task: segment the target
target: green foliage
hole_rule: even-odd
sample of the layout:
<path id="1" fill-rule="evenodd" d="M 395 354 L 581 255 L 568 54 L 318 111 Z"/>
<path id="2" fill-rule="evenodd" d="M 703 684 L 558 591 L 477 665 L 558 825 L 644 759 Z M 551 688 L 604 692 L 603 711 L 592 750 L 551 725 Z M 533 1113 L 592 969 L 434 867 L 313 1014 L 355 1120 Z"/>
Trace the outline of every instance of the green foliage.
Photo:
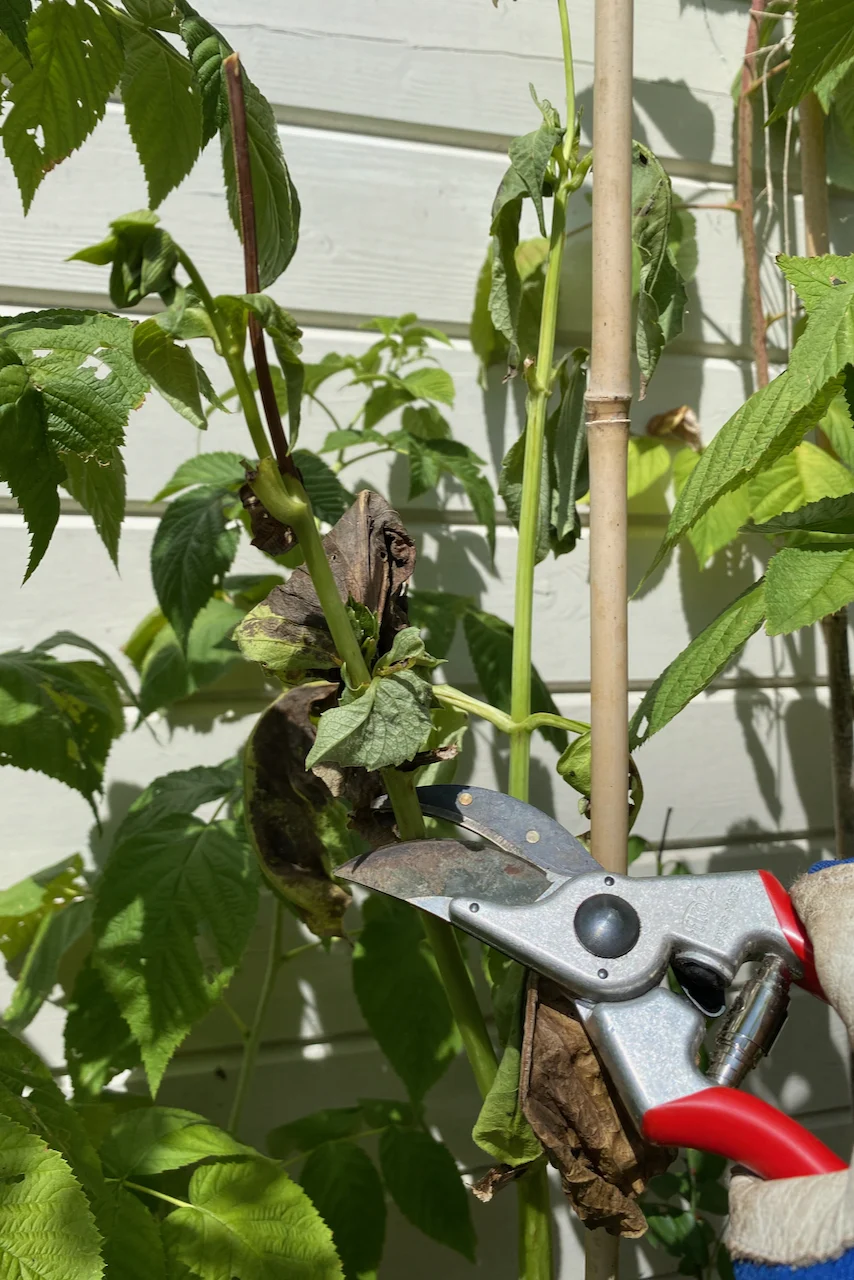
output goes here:
<path id="1" fill-rule="evenodd" d="M 101 242 L 78 251 L 70 258 L 101 266 L 112 264 L 109 287 L 111 299 L 116 307 L 122 309 L 133 307 L 149 295 L 158 294 L 167 305 L 180 298 L 179 316 L 186 318 L 188 291 L 178 292 L 174 274 L 178 257 L 177 247 L 166 232 L 157 227 L 158 215 L 150 210 L 142 210 L 124 215 L 110 223 L 111 233 Z M 165 328 L 176 322 L 168 311 L 157 319 Z M 189 336 L 182 331 L 177 336 Z"/>
<path id="2" fill-rule="evenodd" d="M 289 422 L 290 446 L 294 445 L 299 431 L 301 415 L 301 402 L 304 384 L 304 367 L 300 358 L 302 333 L 291 315 L 282 308 L 269 296 L 263 294 L 244 295 L 240 300 L 255 317 L 271 338 L 285 380 L 287 409 Z"/>
<path id="3" fill-rule="evenodd" d="M 14 1032 L 20 1032 L 27 1027 L 51 994 L 57 982 L 60 963 L 71 947 L 86 934 L 91 924 L 92 906 L 91 901 L 80 895 L 79 887 L 72 898 L 57 896 L 56 888 L 49 885 L 45 890 L 43 903 L 39 913 L 41 917 L 21 968 L 16 986 L 3 1017 L 4 1025 Z"/>
<path id="4" fill-rule="evenodd" d="M 510 1005 L 507 1032 L 502 1055 L 494 1082 L 482 1106 L 472 1133 L 473 1140 L 495 1160 L 514 1167 L 528 1163 L 540 1156 L 542 1148 L 523 1113 L 519 1099 L 524 995 L 526 983 L 526 971 L 517 965 L 508 966 L 504 983 L 492 992 L 497 1017 L 499 1009 L 498 1000 L 502 998 Z"/>
<path id="5" fill-rule="evenodd" d="M 235 490 L 245 479 L 245 468 L 240 454 L 224 451 L 197 454 L 180 464 L 169 481 L 164 485 L 154 497 L 153 501 L 161 501 L 195 485 L 206 485 L 223 489 Z"/>
<path id="6" fill-rule="evenodd" d="M 32 9 L 31 0 L 0 0 L 0 34 L 5 35 L 23 57 L 29 61 L 30 57 L 27 39 L 27 28 Z"/>
<path id="7" fill-rule="evenodd" d="M 118 1116 L 99 1152 L 105 1168 L 120 1180 L 145 1178 L 215 1157 L 241 1157 L 251 1154 L 251 1150 L 200 1116 L 180 1109 L 153 1106 L 128 1111 Z"/>
<path id="8" fill-rule="evenodd" d="M 294 1280 L 341 1280 L 343 1275 L 330 1232 L 302 1189 L 269 1161 L 258 1159 L 237 1163 L 214 1164 L 196 1169 L 189 1184 L 189 1205 L 172 1211 L 162 1222 L 163 1242 L 171 1267 L 184 1267 L 199 1280 Z"/>
<path id="9" fill-rule="evenodd" d="M 34 195 L 46 173 L 80 146 L 104 114 L 107 99 L 117 85 L 122 67 L 122 48 L 117 29 L 84 0 L 43 0 L 32 14 L 28 29 L 29 62 L 24 55 L 4 60 L 3 72 L 11 82 L 6 99 L 11 106 L 0 129 L 5 151 L 15 173 L 25 212 L 30 208 Z M 16 4 L 19 19 L 23 10 Z"/>
<path id="10" fill-rule="evenodd" d="M 382 1255 L 385 1234 L 386 1208 L 384 1188 L 374 1163 L 361 1147 L 347 1140 L 320 1145 L 311 1153 L 302 1170 L 301 1183 L 312 1204 L 330 1229 L 347 1280 L 352 1280 L 377 1271 Z"/>
<path id="11" fill-rule="evenodd" d="M 854 3 L 850 0 L 799 0 L 795 26 L 795 36 L 791 59 L 771 121 L 785 118 L 786 113 L 798 104 L 805 95 L 818 87 L 823 79 L 833 74 L 835 69 L 849 62 L 854 52 Z"/>
<path id="12" fill-rule="evenodd" d="M 653 153 L 640 143 L 634 141 L 632 161 L 632 239 L 640 258 L 640 265 L 636 335 L 636 348 L 641 374 L 640 394 L 642 399 L 665 346 L 681 333 L 686 299 L 685 285 L 670 244 L 674 216 L 671 183 L 668 175 Z"/>
<path id="13" fill-rule="evenodd" d="M 155 33 L 135 32 L 125 36 L 121 92 L 127 124 L 146 176 L 150 207 L 155 208 L 189 173 L 199 155 L 202 139 L 202 115 L 201 92 L 192 64 Z M 172 4 L 166 3 L 164 17 L 172 8 Z"/>
<path id="14" fill-rule="evenodd" d="M 323 713 L 319 721 L 316 740 L 306 760 L 308 770 L 323 761 L 375 770 L 398 765 L 413 759 L 432 728 L 429 711 L 432 700 L 432 688 L 425 673 L 437 665 L 437 661 L 428 654 L 417 628 L 409 627 L 397 633 L 391 650 L 376 663 L 370 685 L 353 687 L 347 683 L 337 706 Z"/>
<path id="15" fill-rule="evenodd" d="M 140 1050 L 127 1023 L 123 1018 L 118 1004 L 108 990 L 100 973 L 87 958 L 77 977 L 69 1003 L 64 1035 L 66 1064 L 77 1098 L 94 1098 L 119 1073 L 140 1065 Z"/>
<path id="16" fill-rule="evenodd" d="M 546 558 L 550 550 L 557 556 L 572 551 L 580 535 L 581 523 L 575 503 L 588 489 L 586 428 L 584 417 L 584 397 L 586 386 L 586 371 L 584 366 L 588 353 L 581 348 L 572 353 L 572 368 L 562 364 L 558 406 L 547 420 L 544 439 L 536 556 L 537 563 Z M 505 503 L 511 521 L 518 530 L 521 511 L 522 488 L 527 430 L 525 428 L 503 459 L 498 491 Z"/>
<path id="17" fill-rule="evenodd" d="M 229 525 L 228 508 L 233 501 L 230 491 L 219 486 L 201 485 L 177 497 L 169 506 L 158 526 L 152 546 L 151 557 L 152 580 L 162 610 L 185 649 L 193 621 L 213 594 L 218 580 L 227 572 L 236 554 L 239 537 L 238 530 Z"/>
<path id="18" fill-rule="evenodd" d="M 381 1135 L 379 1146 L 380 1163 L 386 1187 L 401 1213 L 415 1226 L 431 1238 L 457 1251 L 473 1263 L 476 1257 L 476 1239 L 470 1213 L 470 1201 L 453 1159 L 447 1148 L 422 1130 L 392 1126 Z"/>
<path id="19" fill-rule="evenodd" d="M 303 483 L 311 501 L 313 510 L 317 517 L 331 525 L 335 524 L 349 508 L 355 499 L 355 495 L 344 486 L 333 471 L 322 458 L 307 450 L 297 449 L 293 451 L 294 461 L 301 474 Z"/>
<path id="20" fill-rule="evenodd" d="M 674 1258 L 681 1275 L 702 1279 L 715 1271 L 724 1280 L 731 1280 L 732 1270 L 726 1249 L 720 1242 L 720 1227 L 706 1215 L 725 1216 L 728 1209 L 728 1196 L 725 1182 L 727 1163 L 722 1157 L 688 1149 L 683 1170 L 667 1172 L 652 1179 L 641 1201 L 649 1226 L 649 1240 Z"/>
<path id="21" fill-rule="evenodd" d="M 630 751 L 661 729 L 720 674 L 764 621 L 767 604 L 767 583 L 762 579 L 747 589 L 693 640 L 663 672 L 644 696 L 630 723 Z"/>
<path id="22" fill-rule="evenodd" d="M 96 1204 L 98 1227 L 104 1238 L 103 1253 L 107 1276 L 112 1280 L 166 1280 L 165 1261 L 159 1223 L 136 1196 L 119 1184 L 109 1184 Z"/>
<path id="23" fill-rule="evenodd" d="M 752 526 L 752 531 L 769 535 L 796 533 L 827 533 L 854 536 L 854 496 L 847 494 L 843 496 L 821 498 L 790 511 L 785 511 L 762 523 Z"/>
<path id="24" fill-rule="evenodd" d="M 133 337 L 134 358 L 152 385 L 175 410 L 200 430 L 208 425 L 202 405 L 197 362 L 188 348 L 180 344 L 152 317 L 136 326 Z"/>
<path id="25" fill-rule="evenodd" d="M 99 886 L 94 921 L 96 966 L 138 1043 L 153 1094 L 157 1090 L 169 1060 L 192 1026 L 209 1011 L 230 979 L 243 954 L 257 911 L 258 876 L 253 854 L 233 822 L 222 818 L 206 823 L 188 813 L 172 811 L 146 824 L 143 829 L 120 830 Z M 205 938 L 207 963 L 203 963 L 198 945 Z"/>
<path id="26" fill-rule="evenodd" d="M 769 635 L 785 634 L 813 623 L 848 604 L 854 597 L 854 549 L 787 547 L 778 552 L 770 562 L 766 575 L 767 629 Z"/>
<path id="27" fill-rule="evenodd" d="M 463 615 L 463 629 L 470 655 L 480 686 L 487 699 L 492 705 L 509 714 L 510 708 L 513 629 L 509 624 L 494 615 L 471 607 Z M 531 713 L 545 712 L 559 714 L 553 699 L 535 667 L 531 670 Z M 567 743 L 566 730 L 546 725 L 539 730 L 556 749 L 563 750 Z"/>
<path id="28" fill-rule="evenodd" d="M 35 570 L 47 548 L 59 515 L 58 484 L 63 483 L 92 514 L 110 555 L 115 559 L 119 528 L 124 512 L 124 470 L 118 450 L 130 412 L 142 403 L 149 383 L 134 361 L 132 324 L 121 318 L 95 312 L 59 309 L 20 314 L 0 322 L 0 476 L 6 480 L 20 504 L 33 539 L 27 577 Z M 84 366 L 87 357 L 95 358 L 101 369 Z M 64 459 L 71 459 L 67 480 Z"/>
<path id="29" fill-rule="evenodd" d="M 114 739 L 124 731 L 123 715 L 113 676 L 102 666 L 91 661 L 60 662 L 44 653 L 16 651 L 0 655 L 0 763 L 27 770 L 36 769 L 80 792 L 94 808 L 94 794 L 101 790 L 105 763 Z"/>
<path id="30" fill-rule="evenodd" d="M 370 1099 L 364 1099 L 357 1106 L 325 1109 L 278 1127 L 268 1134 L 268 1149 L 275 1158 L 284 1160 L 296 1152 L 306 1154 L 325 1144 L 372 1135 L 392 1124 L 412 1125 L 416 1120 L 414 1108 L 406 1102 Z"/>
<path id="31" fill-rule="evenodd" d="M 43 1138 L 0 1114 L 0 1253 L 4 1258 L 4 1270 L 11 1280 L 27 1280 L 32 1274 L 47 1280 L 66 1280 L 70 1274 L 77 1280 L 100 1280 L 103 1269 L 96 1226 L 84 1193 L 62 1157 L 45 1145 Z"/>
<path id="32" fill-rule="evenodd" d="M 405 905 L 388 898 L 371 895 L 363 908 L 364 926 L 355 947 L 353 962 L 354 990 L 366 1023 L 414 1101 L 419 1102 L 430 1088 L 440 1079 L 460 1049 L 460 1040 L 433 957 L 424 940 L 418 915 Z M 417 1009 L 417 1017 L 410 1016 Z"/>

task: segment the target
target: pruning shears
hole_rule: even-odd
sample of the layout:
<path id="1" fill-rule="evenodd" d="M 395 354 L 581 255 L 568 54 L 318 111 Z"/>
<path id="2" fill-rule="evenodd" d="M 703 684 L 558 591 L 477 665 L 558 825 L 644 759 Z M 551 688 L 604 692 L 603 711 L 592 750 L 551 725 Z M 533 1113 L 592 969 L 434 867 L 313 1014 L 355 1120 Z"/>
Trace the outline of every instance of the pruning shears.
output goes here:
<path id="1" fill-rule="evenodd" d="M 772 1044 L 785 1019 L 791 982 L 822 998 L 809 943 L 784 886 L 768 871 L 644 878 L 607 873 L 571 833 L 534 807 L 489 789 L 441 784 L 418 789 L 422 811 L 460 827 L 461 839 L 428 839 L 385 846 L 347 863 L 335 872 L 339 877 L 408 902 L 449 922 L 561 986 L 572 999 L 603 1066 L 639 1132 L 654 1144 L 695 1148 L 725 1156 L 765 1178 L 783 1178 L 843 1170 L 845 1164 L 811 1133 L 764 1101 L 735 1088 Z M 697 1063 L 709 1018 L 723 1018 L 704 1074 Z M 754 976 L 740 989 L 727 1013 L 726 993 L 746 960 L 760 961 Z M 676 977 L 679 993 L 666 985 L 668 970 Z"/>

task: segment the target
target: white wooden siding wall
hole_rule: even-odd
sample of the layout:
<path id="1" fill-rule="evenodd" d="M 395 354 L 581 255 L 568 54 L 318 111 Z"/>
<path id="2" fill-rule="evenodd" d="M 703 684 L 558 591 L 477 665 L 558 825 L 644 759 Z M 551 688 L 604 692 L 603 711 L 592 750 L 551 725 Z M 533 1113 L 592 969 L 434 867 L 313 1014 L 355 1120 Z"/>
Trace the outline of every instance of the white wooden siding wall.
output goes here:
<path id="1" fill-rule="evenodd" d="M 457 382 L 454 432 L 495 465 L 519 430 L 520 394 L 495 375 L 481 392 L 465 330 L 507 139 L 536 125 L 526 83 L 559 102 L 562 80 L 553 0 L 504 0 L 497 11 L 485 0 L 311 0 L 208 0 L 205 11 L 242 53 L 250 72 L 274 104 L 303 208 L 303 232 L 297 259 L 272 292 L 304 323 L 307 358 L 366 346 L 362 318 L 411 310 L 449 330 L 455 343 L 439 356 Z M 826 696 L 820 635 L 805 632 L 783 641 L 754 637 L 725 679 L 642 750 L 640 758 L 647 794 L 640 829 L 657 840 L 670 806 L 669 848 L 695 870 L 768 865 L 788 880 L 831 847 Z M 244 446 L 240 423 L 220 417 L 201 440 L 159 401 L 152 401 L 132 420 L 128 448 L 129 495 L 135 505 L 125 524 L 117 577 L 86 516 L 66 513 L 46 561 L 23 590 L 27 534 L 8 500 L 0 517 L 0 648 L 28 645 L 62 627 L 86 633 L 115 654 L 153 600 L 147 565 L 156 516 L 143 505 L 190 451 Z M 665 159 L 684 197 L 720 205 L 732 196 L 731 83 L 744 44 L 745 5 L 729 0 L 642 0 L 636 17 L 636 133 Z M 105 274 L 65 259 L 72 250 L 101 238 L 106 220 L 145 204 L 144 184 L 119 109 L 113 106 L 82 152 L 48 176 L 25 222 L 7 164 L 0 171 L 0 303 L 5 313 L 40 305 L 107 305 Z M 3 884 L 78 848 L 102 852 L 110 830 L 142 786 L 158 773 L 227 757 L 243 740 L 261 704 L 256 683 L 235 702 L 213 692 L 173 712 L 153 736 L 139 731 L 118 742 L 109 765 L 102 837 L 80 798 L 37 775 L 0 771 L 0 804 L 6 832 L 0 874 Z M 340 956 L 296 960 L 270 1017 L 246 1134 L 260 1144 L 271 1126 L 319 1107 L 400 1090 L 365 1034 Z M 689 402 L 709 439 L 751 386 L 736 221 L 729 211 L 698 212 L 699 267 L 684 335 L 663 361 L 646 402 L 633 407 L 636 432 L 650 414 Z M 754 557 L 736 546 L 700 575 L 689 549 L 680 551 L 631 604 L 631 674 L 635 698 L 718 609 L 761 570 Z M 363 477 L 390 490 L 419 541 L 418 585 L 475 595 L 486 609 L 511 617 L 515 533 L 501 526 L 494 566 L 459 492 L 442 516 L 431 498 L 408 506 L 402 474 L 394 465 Z M 798 999 L 790 1032 L 753 1087 L 803 1117 L 842 1150 L 849 1140 L 843 1042 L 824 1009 Z M 588 710 L 587 546 L 539 568 L 536 583 L 535 661 L 565 714 L 586 718 Z M 240 257 L 221 194 L 218 158 L 213 147 L 163 209 L 163 222 L 189 248 L 215 290 L 234 290 L 242 278 Z M 161 1097 L 224 1120 L 239 1054 L 233 1025 L 217 1013 L 189 1040 L 166 1080 Z M 467 1136 L 477 1101 L 464 1063 L 459 1061 L 431 1097 L 431 1118 L 469 1168 L 484 1161 Z M 467 1264 L 416 1235 L 393 1213 L 385 1277 L 471 1274 Z M 505 1209 L 473 1207 L 481 1236 L 481 1272 L 508 1280 L 514 1276 L 513 1215 Z M 563 329 L 567 338 L 586 333 L 589 305 L 588 234 L 571 238 Z M 578 830 L 577 798 L 556 779 L 552 748 L 536 742 L 532 798 Z M 506 749 L 477 727 L 460 776 L 498 787 L 506 781 Z M 571 5 L 579 87 L 589 141 L 593 0 Z M 631 543 L 632 578 L 637 583 L 661 535 L 661 519 L 636 512 Z M 234 987 L 235 1004 L 250 1015 L 263 947 L 263 928 Z M 46 1009 L 32 1029 L 32 1041 L 55 1062 L 61 1062 L 60 1018 Z M 561 1277 L 577 1276 L 580 1260 L 577 1224 L 560 1211 Z M 835 202 L 837 250 L 851 251 L 850 204 Z M 667 1273 L 669 1262 L 644 1248 L 627 1251 L 644 1272 Z M 457 684 L 473 678 L 460 648 L 447 669 Z M 326 423 L 310 416 L 305 438 L 319 442 Z M 240 567 L 260 570 L 258 553 L 242 550 Z M 330 397 L 342 410 L 353 394 L 337 389 Z M 588 209 L 581 199 L 571 217 L 586 222 Z"/>

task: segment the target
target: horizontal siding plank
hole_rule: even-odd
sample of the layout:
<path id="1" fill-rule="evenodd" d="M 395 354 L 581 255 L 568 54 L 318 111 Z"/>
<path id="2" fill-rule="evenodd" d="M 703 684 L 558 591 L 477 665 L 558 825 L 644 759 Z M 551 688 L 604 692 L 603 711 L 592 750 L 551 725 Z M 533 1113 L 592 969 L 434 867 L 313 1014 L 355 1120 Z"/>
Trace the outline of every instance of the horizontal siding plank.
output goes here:
<path id="1" fill-rule="evenodd" d="M 240 52 L 252 74 L 271 100 L 287 111 L 302 108 L 341 116 L 373 117 L 382 122 L 407 124 L 421 136 L 465 137 L 474 133 L 497 141 L 537 126 L 526 87 L 529 82 L 563 109 L 563 83 L 556 12 L 549 0 L 533 0 L 522 9 L 510 3 L 486 13 L 479 0 L 445 0 L 422 8 L 402 6 L 394 0 L 316 0 L 309 12 L 295 0 L 282 0 L 274 7 L 261 0 L 244 0 L 237 16 L 233 0 L 215 0 L 210 15 Z M 678 4 L 677 0 L 647 0 L 635 34 L 635 136 L 666 155 L 697 164 L 730 163 L 732 102 L 728 91 L 744 48 L 745 18 L 737 5 L 715 8 Z M 579 102 L 583 104 L 587 139 L 591 124 L 593 3 L 583 0 L 571 13 Z"/>
<path id="2" fill-rule="evenodd" d="M 283 126 L 282 139 L 303 204 L 303 236 L 294 264 L 272 292 L 298 314 L 358 315 L 399 314 L 413 309 L 426 318 L 459 326 L 468 323 L 476 278 L 485 252 L 490 204 L 505 164 L 500 155 Z M 105 273 L 83 263 L 63 260 L 78 248 L 102 238 L 107 219 L 145 203 L 143 179 L 119 109 L 113 106 L 86 146 L 49 176 L 25 221 L 8 164 L 0 168 L 0 216 L 4 229 L 0 274 L 8 297 L 25 297 L 28 289 L 90 293 L 106 286 Z M 736 218 L 732 212 L 712 208 L 698 214 L 699 270 L 691 290 L 682 346 L 698 343 L 742 350 L 747 338 Z M 228 220 L 216 153 L 209 148 L 186 183 L 165 201 L 162 222 L 190 250 L 214 292 L 237 290 L 243 276 L 238 243 Z M 561 327 L 570 334 L 583 334 L 588 328 L 590 306 L 589 231 L 568 238 Z M 771 256 L 782 246 L 773 227 L 764 268 L 770 311 L 781 310 L 781 279 Z M 683 197 L 713 203 L 729 200 L 729 187 L 701 187 L 679 179 L 674 186 Z M 589 222 L 589 206 L 581 197 L 572 204 L 570 228 Z M 846 216 L 851 201 L 836 201 L 836 218 Z"/>
<path id="3" fill-rule="evenodd" d="M 126 517 L 119 552 L 120 571 L 117 575 L 87 515 L 62 515 L 50 549 L 32 579 L 20 586 L 28 555 L 29 536 L 19 515 L 0 515 L 0 585 L 13 605 L 0 617 L 0 650 L 27 646 L 63 627 L 94 638 L 116 657 L 136 625 L 156 603 L 148 563 L 157 521 L 138 515 Z M 738 543 L 701 574 L 691 547 L 682 547 L 629 603 L 631 680 L 649 683 L 735 596 L 763 573 L 763 562 Z M 484 609 L 512 622 L 516 535 L 510 526 L 499 527 L 494 564 L 490 559 L 482 528 L 461 524 L 440 528 L 412 517 L 408 523 L 419 550 L 414 585 L 468 596 Z M 539 566 L 535 580 L 534 660 L 544 680 L 557 688 L 576 688 L 589 680 L 589 544 L 586 533 L 572 554 L 556 560 L 551 557 Z M 755 634 L 727 675 L 752 686 L 767 679 L 808 685 L 824 675 L 824 648 L 817 630 L 807 629 L 784 639 Z M 661 528 L 639 528 L 630 541 L 630 582 L 636 588 L 660 543 Z M 461 634 L 457 635 L 446 672 L 450 683 L 469 685 L 475 678 Z M 267 573 L 276 567 L 243 538 L 233 570 L 239 573 Z"/>

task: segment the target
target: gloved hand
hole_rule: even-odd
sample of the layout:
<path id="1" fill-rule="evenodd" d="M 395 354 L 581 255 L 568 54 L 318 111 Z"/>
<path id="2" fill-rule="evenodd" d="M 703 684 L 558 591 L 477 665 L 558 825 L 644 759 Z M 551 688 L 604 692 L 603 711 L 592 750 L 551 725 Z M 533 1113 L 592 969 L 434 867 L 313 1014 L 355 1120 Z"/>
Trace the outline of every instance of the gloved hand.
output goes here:
<path id="1" fill-rule="evenodd" d="M 840 1280 L 854 1276 L 854 1169 L 840 1172 L 767 1182 L 748 1176 L 733 1176 L 730 1191 L 730 1221 L 726 1238 L 738 1280 L 769 1280 L 794 1274 L 795 1280 Z M 854 860 L 818 864 L 792 886 L 791 897 L 813 945 L 817 973 L 829 1002 L 842 1017 L 854 1049 Z"/>

